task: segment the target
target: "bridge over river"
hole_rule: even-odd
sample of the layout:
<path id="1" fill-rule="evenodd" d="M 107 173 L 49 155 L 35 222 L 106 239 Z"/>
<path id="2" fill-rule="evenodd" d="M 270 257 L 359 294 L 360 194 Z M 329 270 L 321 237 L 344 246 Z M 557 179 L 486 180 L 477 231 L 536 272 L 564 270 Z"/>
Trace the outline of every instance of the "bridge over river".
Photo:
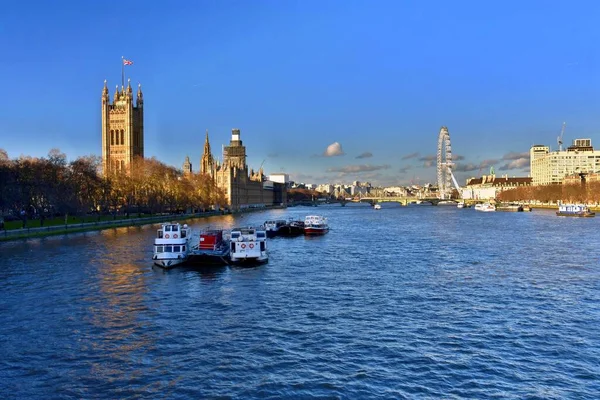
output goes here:
<path id="1" fill-rule="evenodd" d="M 342 200 L 333 200 L 321 201 L 313 200 L 290 202 L 287 206 L 295 206 L 299 205 L 306 206 L 316 206 L 326 204 L 338 204 L 344 206 L 348 203 L 367 203 L 372 205 L 378 203 L 395 202 L 405 206 L 412 203 L 421 202 L 428 202 L 436 206 L 441 201 L 449 201 L 437 198 L 425 198 L 405 197 L 383 196 L 381 197 L 364 197 L 360 199 Z M 457 200 L 452 200 L 457 202 Z"/>

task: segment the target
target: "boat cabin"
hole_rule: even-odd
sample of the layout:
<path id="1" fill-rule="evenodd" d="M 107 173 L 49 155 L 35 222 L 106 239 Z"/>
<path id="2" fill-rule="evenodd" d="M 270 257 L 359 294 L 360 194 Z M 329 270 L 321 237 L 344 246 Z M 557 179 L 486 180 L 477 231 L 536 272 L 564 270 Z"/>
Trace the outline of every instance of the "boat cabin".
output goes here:
<path id="1" fill-rule="evenodd" d="M 199 250 L 216 250 L 223 245 L 223 230 L 208 230 L 201 233 L 200 235 Z"/>
<path id="2" fill-rule="evenodd" d="M 182 230 L 181 224 L 164 224 L 161 229 L 157 230 L 157 238 L 162 239 L 176 239 L 180 238 L 184 239 L 187 238 L 188 230 L 187 224 L 184 225 Z"/>

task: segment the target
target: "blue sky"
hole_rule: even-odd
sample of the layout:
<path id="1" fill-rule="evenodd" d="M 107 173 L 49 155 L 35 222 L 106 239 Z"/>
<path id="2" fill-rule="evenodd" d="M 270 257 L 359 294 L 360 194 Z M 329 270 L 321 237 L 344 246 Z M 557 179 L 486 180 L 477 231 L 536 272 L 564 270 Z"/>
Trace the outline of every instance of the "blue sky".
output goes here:
<path id="1" fill-rule="evenodd" d="M 456 170 L 459 180 L 487 172 L 492 164 L 498 173 L 526 176 L 527 160 L 521 157 L 533 143 L 554 146 L 563 121 L 567 121 L 565 144 L 577 137 L 587 137 L 600 147 L 600 24 L 600 2 L 592 1 L 341 1 L 216 1 L 164 2 L 145 1 L 116 3 L 65 1 L 10 2 L 4 5 L 0 19 L 0 74 L 4 93 L 0 105 L 0 145 L 14 158 L 20 155 L 45 156 L 52 147 L 60 148 L 71 160 L 81 155 L 100 154 L 100 95 L 105 78 L 112 93 L 120 78 L 121 55 L 135 63 L 125 71 L 134 84 L 141 82 L 145 101 L 145 154 L 180 168 L 187 154 L 197 168 L 207 128 L 214 152 L 229 141 L 231 129 L 240 127 L 250 166 L 256 168 L 264 161 L 265 173 L 287 172 L 296 180 L 315 183 L 365 181 L 386 185 L 434 181 L 435 168 L 429 160 L 435 155 L 439 128 L 448 125 L 454 154 L 462 157 Z M 339 144 L 344 155 L 322 156 L 333 142 Z"/>

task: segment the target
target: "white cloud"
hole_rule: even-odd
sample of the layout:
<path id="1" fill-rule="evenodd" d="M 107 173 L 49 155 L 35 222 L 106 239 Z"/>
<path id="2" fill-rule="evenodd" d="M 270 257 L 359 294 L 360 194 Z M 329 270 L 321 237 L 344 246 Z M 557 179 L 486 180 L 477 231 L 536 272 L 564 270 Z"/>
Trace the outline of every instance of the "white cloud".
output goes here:
<path id="1" fill-rule="evenodd" d="M 345 154 L 340 143 L 338 142 L 334 142 L 328 146 L 323 155 L 324 156 L 326 157 L 341 156 Z"/>

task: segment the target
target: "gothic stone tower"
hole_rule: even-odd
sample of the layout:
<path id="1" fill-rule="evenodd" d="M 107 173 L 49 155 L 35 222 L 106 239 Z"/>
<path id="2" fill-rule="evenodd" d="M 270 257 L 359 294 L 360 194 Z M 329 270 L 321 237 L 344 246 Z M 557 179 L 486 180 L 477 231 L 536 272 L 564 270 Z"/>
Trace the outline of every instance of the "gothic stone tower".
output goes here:
<path id="1" fill-rule="evenodd" d="M 189 159 L 189 156 L 186 156 L 185 160 L 183 164 L 183 171 L 184 175 L 191 175 L 192 173 L 192 165 Z"/>
<path id="2" fill-rule="evenodd" d="M 200 173 L 210 175 L 214 180 L 215 167 L 215 163 L 211 151 L 208 134 L 208 129 L 206 135 L 203 154 L 200 161 Z"/>
<path id="3" fill-rule="evenodd" d="M 109 97 L 109 93 L 105 80 L 102 95 L 102 150 L 103 170 L 105 175 L 118 171 L 128 171 L 135 157 L 144 157 L 143 97 L 140 84 L 138 88 L 135 106 L 131 86 L 129 81 L 126 89 L 122 87 L 120 92 L 117 84 L 112 105 Z"/>
<path id="4" fill-rule="evenodd" d="M 243 145 L 240 136 L 240 129 L 232 129 L 232 137 L 230 143 L 230 145 L 225 147 L 224 152 L 224 163 L 226 167 L 233 168 L 237 168 L 241 170 L 247 170 L 246 159 L 246 149 Z"/>

